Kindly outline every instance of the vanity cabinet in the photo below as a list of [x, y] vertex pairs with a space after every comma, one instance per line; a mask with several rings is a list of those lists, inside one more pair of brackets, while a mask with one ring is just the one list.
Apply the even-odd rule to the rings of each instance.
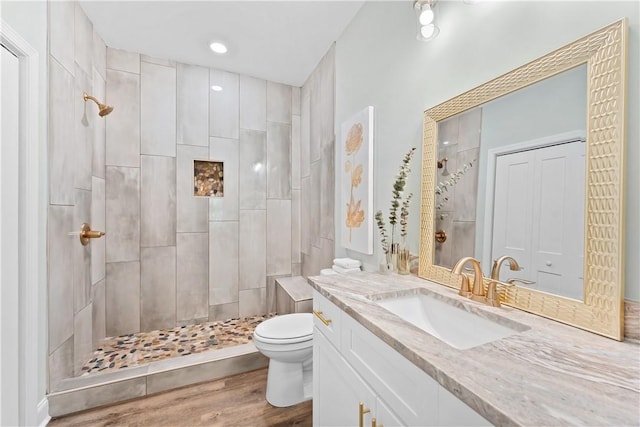
[[429, 376], [320, 294], [314, 290], [313, 397], [313, 424], [318, 427], [331, 426], [452, 426], [487, 426], [491, 424], [445, 389]]

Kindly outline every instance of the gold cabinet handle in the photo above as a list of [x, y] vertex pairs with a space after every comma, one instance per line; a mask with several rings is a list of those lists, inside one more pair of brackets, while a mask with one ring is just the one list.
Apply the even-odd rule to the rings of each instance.
[[368, 408], [365, 408], [363, 402], [360, 402], [359, 405], [359, 427], [364, 427], [364, 415], [371, 412], [372, 411]]
[[330, 319], [328, 319], [323, 316], [323, 312], [321, 311], [313, 310], [314, 315], [320, 319], [326, 326], [330, 326], [328, 325], [333, 321]]

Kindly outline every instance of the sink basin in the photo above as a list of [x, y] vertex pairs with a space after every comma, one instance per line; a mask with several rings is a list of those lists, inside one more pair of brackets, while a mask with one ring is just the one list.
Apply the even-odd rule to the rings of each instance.
[[[467, 349], [507, 337], [523, 331], [529, 328], [512, 321], [496, 316], [496, 321], [469, 311], [457, 300], [446, 301], [432, 295], [421, 293], [383, 299], [374, 302], [397, 316], [457, 349]], [[460, 307], [453, 304], [461, 305]]]

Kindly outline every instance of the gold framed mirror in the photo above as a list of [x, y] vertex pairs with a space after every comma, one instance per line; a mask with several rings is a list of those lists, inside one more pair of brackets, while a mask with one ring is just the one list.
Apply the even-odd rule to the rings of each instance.
[[430, 109], [424, 111], [421, 202], [420, 253], [418, 276], [455, 288], [459, 287], [460, 277], [451, 273], [450, 269], [435, 264], [434, 259], [436, 240], [436, 175], [439, 161], [437, 147], [439, 122], [585, 64], [587, 72], [586, 101], [586, 120], [584, 228], [583, 299], [574, 299], [522, 286], [498, 284], [500, 301], [504, 304], [618, 340], [623, 340], [624, 270], [624, 226], [626, 97], [627, 20], [622, 19], [610, 25]]

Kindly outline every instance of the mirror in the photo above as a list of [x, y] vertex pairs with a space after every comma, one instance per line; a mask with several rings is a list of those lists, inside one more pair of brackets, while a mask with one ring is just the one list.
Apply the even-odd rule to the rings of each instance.
[[[573, 292], [562, 294], [568, 279], [563, 277], [554, 281], [553, 275], [537, 265], [542, 261], [531, 255], [515, 254], [524, 259], [525, 269], [520, 271], [501, 271], [499, 288], [500, 300], [505, 304], [619, 340], [623, 338], [624, 208], [625, 85], [627, 22], [623, 19], [424, 112], [419, 276], [453, 287], [459, 287], [460, 276], [451, 274], [448, 265], [458, 259], [452, 250], [449, 256], [438, 246], [446, 233], [442, 227], [448, 218], [452, 224], [455, 215], [442, 218], [437, 214], [445, 208], [460, 210], [459, 218], [475, 223], [473, 237], [469, 237], [469, 224], [458, 224], [453, 243], [467, 256], [472, 254], [483, 262], [484, 275], [489, 275], [491, 257], [514, 247], [535, 252], [510, 241], [523, 228], [536, 229], [525, 214], [536, 210], [521, 208], [519, 217], [505, 208], [511, 202], [541, 204], [534, 200], [519, 198], [523, 191], [513, 191], [501, 184], [517, 182], [535, 173], [512, 167], [522, 161], [503, 161], [530, 152], [521, 148], [571, 147], [569, 157], [573, 163], [584, 165], [584, 179], [576, 172], [576, 181], [582, 181], [582, 199], [566, 203], [563, 208], [584, 219], [584, 224], [574, 221], [570, 240], [575, 243], [573, 260], [544, 259], [554, 265], [572, 263]], [[528, 122], [512, 105], [527, 99], [524, 106], [538, 110], [548, 107], [532, 104], [531, 99], [544, 87], [584, 72], [587, 78], [581, 77], [582, 93], [584, 129], [571, 123], [574, 113], [561, 110], [542, 119], [544, 123]], [[457, 130], [463, 129], [483, 142], [474, 148], [466, 141], [466, 151], [447, 147], [457, 120]], [[568, 226], [559, 226], [551, 221], [539, 221], [534, 239], [564, 231]], [[556, 174], [527, 184], [551, 188], [566, 168], [556, 167]], [[535, 274], [537, 287], [517, 282], [511, 287], [503, 282], [510, 278], [525, 279], [521, 275], [528, 271]], [[555, 122], [564, 124], [566, 128], [541, 135], [535, 133]], [[485, 141], [496, 141], [500, 133], [509, 135], [506, 145], [484, 146]], [[505, 119], [507, 114], [513, 115], [506, 121], [488, 122], [490, 115]], [[547, 207], [562, 200], [557, 194], [545, 202]], [[454, 200], [443, 201], [443, 195], [452, 189]], [[480, 206], [464, 194], [474, 194], [475, 187]], [[442, 172], [451, 184], [443, 191]], [[532, 134], [521, 133], [525, 126], [533, 130]], [[493, 137], [479, 132], [493, 129]], [[509, 223], [509, 218], [519, 218], [520, 223]], [[501, 231], [496, 226], [506, 222], [507, 227]], [[552, 215], [547, 208], [537, 213]]]
[[495, 260], [506, 254], [518, 261], [517, 272], [511, 271], [508, 261], [503, 263], [498, 280], [516, 282], [529, 288], [581, 300], [583, 296], [584, 202], [587, 67], [583, 64], [439, 122], [438, 123], [435, 217], [436, 241], [434, 251], [434, 264], [450, 269], [463, 256], [472, 256], [481, 261], [483, 270], [489, 273]]

